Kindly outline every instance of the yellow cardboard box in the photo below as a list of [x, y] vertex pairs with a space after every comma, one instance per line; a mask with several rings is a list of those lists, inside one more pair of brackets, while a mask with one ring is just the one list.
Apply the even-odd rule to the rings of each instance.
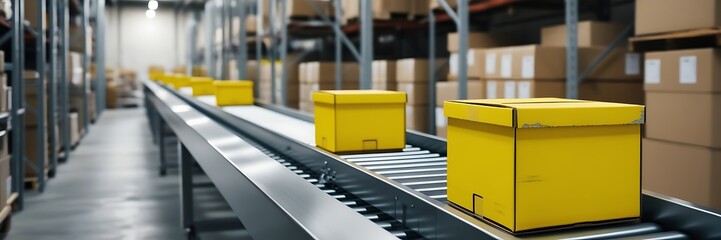
[[149, 75], [149, 79], [153, 81], [162, 81], [160, 80], [164, 78], [164, 73], [162, 72], [150, 72]]
[[208, 77], [193, 77], [190, 81], [190, 85], [192, 88], [193, 96], [214, 95], [215, 93], [215, 87], [213, 79]]
[[340, 90], [336, 91], [315, 91], [312, 97], [315, 104], [315, 134], [317, 146], [332, 152], [350, 152], [383, 150], [402, 149], [405, 145], [405, 112], [406, 94], [401, 92], [377, 90]]
[[641, 189], [641, 126], [644, 122], [644, 106], [552, 98], [510, 99], [449, 101], [444, 103], [444, 113], [448, 118], [447, 138], [448, 142], [448, 200], [458, 206], [495, 223], [512, 232], [520, 232], [544, 228], [605, 221], [638, 218], [640, 214]]
[[214, 81], [215, 89], [216, 101], [216, 105], [221, 106], [246, 105], [250, 105], [254, 104], [253, 85], [253, 81]]
[[174, 77], [173, 78], [172, 85], [174, 89], [179, 90], [184, 87], [189, 87], [190, 85], [190, 77], [184, 75], [176, 74], [172, 76]]

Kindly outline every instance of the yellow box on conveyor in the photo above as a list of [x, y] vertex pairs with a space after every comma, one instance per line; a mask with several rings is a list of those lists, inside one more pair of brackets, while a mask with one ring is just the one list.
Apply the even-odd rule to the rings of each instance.
[[219, 80], [214, 82], [215, 87], [216, 103], [217, 106], [249, 105], [254, 105], [253, 85], [253, 81], [238, 81], [236, 80], [228, 81]]
[[350, 152], [384, 150], [401, 149], [405, 147], [405, 112], [406, 94], [402, 92], [371, 90], [339, 90], [337, 91], [315, 91], [312, 96], [315, 106], [315, 137], [317, 146], [332, 152]]
[[549, 98], [535, 99], [505, 99], [449, 101], [444, 103], [445, 114], [448, 118], [447, 138], [448, 162], [448, 200], [457, 206], [493, 222], [512, 232], [518, 232], [587, 223], [636, 218], [640, 217], [641, 187], [641, 126], [645, 120], [643, 106], [635, 105]]
[[212, 78], [206, 77], [194, 77], [190, 79], [190, 87], [192, 87], [192, 94], [194, 96], [213, 95], [215, 94], [215, 88], [214, 81]]
[[153, 81], [161, 81], [164, 77], [164, 73], [162, 72], [150, 72], [149, 75], [149, 79]]
[[179, 90], [184, 87], [189, 87], [190, 85], [190, 77], [184, 75], [178, 74], [174, 74], [172, 79], [173, 79], [172, 85], [174, 89]]

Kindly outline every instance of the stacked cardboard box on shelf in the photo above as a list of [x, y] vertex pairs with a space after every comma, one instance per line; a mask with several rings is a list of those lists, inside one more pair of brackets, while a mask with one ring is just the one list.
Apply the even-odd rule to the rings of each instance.
[[[82, 122], [86, 114], [83, 108], [83, 95], [90, 95], [90, 86], [83, 86], [83, 76], [82, 55], [81, 53], [71, 51], [68, 54], [67, 72], [69, 81], [68, 80], [69, 98], [69, 107], [71, 112], [77, 112], [80, 120]], [[80, 124], [77, 135], [81, 135], [85, 130], [83, 124]]]
[[428, 69], [431, 67], [435, 68], [435, 79], [440, 81], [445, 80], [448, 72], [448, 63], [447, 59], [437, 59], [434, 66], [429, 66], [428, 59], [401, 59], [396, 62], [397, 76], [396, 75], [397, 84], [397, 90], [406, 92], [407, 96], [406, 117], [406, 128], [427, 133], [428, 127], [429, 110], [428, 105], [428, 86], [430, 78]]
[[644, 185], [646, 189], [688, 200], [709, 207], [721, 209], [721, 127], [717, 126], [721, 119], [721, 84], [718, 80], [721, 76], [721, 50], [714, 48], [654, 52], [646, 53], [646, 62], [645, 82], [647, 113], [646, 138], [644, 148]]
[[[312, 18], [320, 16], [314, 9], [314, 8], [308, 0], [292, 0], [285, 2], [287, 3], [285, 16], [290, 17], [301, 17]], [[333, 5], [331, 0], [313, 0], [313, 2], [318, 9], [320, 11], [327, 16], [334, 16], [334, 12]], [[281, 8], [279, 3], [278, 10], [280, 14]]]
[[[438, 9], [442, 7], [439, 2], [440, 1], [435, 0], [431, 0], [430, 3], [430, 8], [433, 9]], [[450, 6], [454, 8], [457, 6], [457, 0], [446, 0], [446, 1], [449, 5]]]
[[[484, 53], [485, 64], [483, 77], [486, 81], [486, 98], [523, 98], [546, 97], [565, 97], [565, 79], [566, 75], [565, 42], [560, 42], [565, 36], [565, 26], [555, 26], [548, 30], [544, 30], [544, 45], [528, 45], [486, 49]], [[630, 103], [643, 103], [643, 96], [641, 76], [640, 55], [635, 53], [629, 53], [622, 49], [613, 49], [590, 73], [579, 86], [579, 98], [590, 100]], [[616, 36], [618, 27], [611, 27], [607, 24], [602, 24], [591, 22], [581, 22], [579, 26], [579, 38], [584, 40], [579, 45], [579, 72], [587, 68], [607, 47], [606, 35]]]
[[[446, 101], [457, 100], [459, 99], [458, 95], [459, 83], [458, 81], [444, 81], [436, 83], [436, 103], [435, 114], [436, 118], [435, 122], [436, 126], [436, 135], [440, 137], [446, 137], [447, 129], [447, 119], [444, 115], [443, 103]], [[471, 80], [469, 79], [467, 83], [467, 95], [468, 99], [485, 99], [485, 92], [484, 88], [485, 86], [481, 80]]]
[[685, 30], [700, 29], [716, 28], [721, 25], [721, 19], [719, 16], [719, 9], [721, 3], [715, 0], [696, 0], [690, 5], [689, 1], [677, 0], [637, 0], [635, 10], [635, 35], [642, 35], [681, 31]]
[[[271, 80], [272, 67], [270, 61], [263, 61], [261, 64], [261, 75], [259, 79], [259, 88], [260, 93], [259, 100], [265, 103], [272, 103], [273, 92], [274, 90], [275, 102], [276, 103], [280, 104], [282, 100], [282, 91], [281, 86], [282, 82], [282, 68], [283, 66], [281, 62], [275, 62], [275, 79]], [[299, 64], [294, 64], [292, 59], [297, 58], [297, 56], [293, 57], [289, 56], [288, 59], [286, 89], [287, 93], [286, 98], [287, 106], [293, 108], [298, 108], [299, 96], [299, 87], [300, 83], [299, 78]], [[275, 87], [273, 90], [273, 83]]]
[[258, 79], [258, 76], [257, 61], [253, 60], [247, 60], [246, 64], [246, 76], [244, 79], [240, 79], [238, 71], [236, 67], [236, 62], [235, 60], [231, 60], [230, 62], [229, 60], [229, 76], [231, 80], [250, 80], [254, 81]]
[[[644, 189], [685, 200], [715, 209], [721, 209], [721, 129], [718, 124], [721, 118], [721, 51], [716, 44], [701, 45], [695, 44], [697, 48], [676, 50], [675, 47], [684, 47], [685, 40], [680, 40], [682, 44], [666, 45], [661, 50], [645, 53], [644, 76], [644, 89], [646, 93], [646, 138], [643, 142], [643, 183]], [[717, 29], [721, 24], [721, 4], [715, 0], [698, 0], [689, 5], [689, 1], [678, 0], [636, 0], [635, 35], [654, 37], [662, 40], [667, 36], [700, 30]]]
[[[299, 100], [300, 110], [305, 112], [312, 113], [314, 112], [314, 105], [311, 96], [314, 91], [323, 90], [331, 90], [336, 89], [336, 70], [335, 62], [307, 62], [301, 64], [299, 78], [300, 76]], [[341, 86], [343, 90], [347, 90], [358, 89], [359, 85], [359, 67], [357, 63], [353, 62], [344, 62], [342, 65], [342, 71], [343, 85]]]
[[372, 70], [373, 74], [372, 85], [372, 89], [381, 90], [385, 90], [394, 91], [397, 89], [397, 85], [396, 72], [397, 72], [396, 65], [396, 61], [392, 60], [376, 60], [372, 62]]
[[[467, 62], [468, 96], [469, 99], [476, 99], [485, 98], [485, 92], [483, 83], [480, 78], [484, 75], [485, 57], [483, 54], [483, 49], [508, 45], [516, 43], [515, 39], [512, 35], [493, 33], [475, 32], [468, 35], [468, 51], [466, 55]], [[445, 137], [447, 124], [446, 118], [443, 114], [443, 102], [445, 101], [458, 99], [458, 82], [456, 82], [459, 70], [458, 33], [450, 33], [447, 38], [448, 42], [447, 48], [451, 54], [449, 60], [449, 68], [447, 82], [442, 79], [436, 83], [437, 101], [435, 110], [436, 122], [436, 136]]]
[[[496, 47], [512, 45], [517, 42], [512, 35], [496, 33], [474, 32], [468, 34], [468, 52], [466, 56], [468, 68], [468, 79], [480, 79], [482, 72], [482, 67], [486, 64], [482, 54], [482, 49]], [[450, 70], [449, 71], [448, 80], [456, 80], [457, 78], [459, 68], [458, 64], [459, 50], [457, 33], [449, 33], [447, 37], [448, 43], [447, 48], [451, 55], [449, 59]]]
[[[26, 109], [24, 131], [24, 151], [25, 157], [29, 160], [25, 165], [25, 177], [36, 177], [39, 173], [43, 174], [44, 169], [37, 169], [34, 167], [39, 165], [48, 166], [50, 151], [48, 141], [48, 131], [54, 131], [54, 127], [48, 130], [47, 117], [45, 113], [42, 122], [37, 118], [36, 114], [40, 112], [47, 113], [47, 103], [41, 109], [39, 98], [43, 96], [47, 97], [45, 92], [38, 92], [36, 88], [31, 86], [37, 86], [39, 79], [39, 73], [32, 71], [25, 71], [23, 76], [26, 85], [25, 92], [25, 105]], [[44, 150], [45, 154], [39, 156], [39, 142], [44, 142]], [[46, 129], [41, 136], [39, 129]]]
[[[374, 19], [385, 19], [387, 20], [396, 17], [400, 17], [408, 19], [412, 19], [416, 16], [423, 16], [427, 15], [429, 6], [429, 0], [395, 0], [391, 1], [377, 0], [372, 0], [372, 15]], [[359, 19], [359, 0], [342, 0], [343, 16], [343, 22], [346, 23], [350, 20], [355, 20]]]

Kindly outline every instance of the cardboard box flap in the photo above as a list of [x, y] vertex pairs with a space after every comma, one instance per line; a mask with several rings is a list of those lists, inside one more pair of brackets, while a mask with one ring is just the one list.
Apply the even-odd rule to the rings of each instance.
[[251, 81], [215, 81], [215, 86], [222, 87], [251, 87], [253, 86], [253, 82]]
[[466, 100], [464, 101], [448, 101], [444, 102], [444, 114], [446, 117], [490, 124], [509, 127], [513, 127], [514, 121], [513, 122], [514, 115], [513, 113], [514, 109], [512, 108], [492, 103], [480, 103], [484, 100]]
[[508, 104], [516, 109], [516, 128], [532, 128], [555, 127], [578, 126], [617, 125], [644, 124], [645, 120], [644, 106], [635, 105], [585, 101], [577, 101], [575, 102], [548, 102], [522, 103]]
[[552, 98], [540, 98], [536, 99], [496, 99], [449, 101], [444, 104], [446, 117], [455, 118], [510, 127], [523, 128], [533, 128], [579, 126], [614, 125], [644, 124], [645, 120], [644, 106], [637, 105], [575, 100]]
[[313, 93], [313, 101], [317, 103], [336, 104], [356, 104], [379, 103], [406, 103], [406, 94], [402, 92], [378, 90], [332, 90], [328, 91], [318, 91]]

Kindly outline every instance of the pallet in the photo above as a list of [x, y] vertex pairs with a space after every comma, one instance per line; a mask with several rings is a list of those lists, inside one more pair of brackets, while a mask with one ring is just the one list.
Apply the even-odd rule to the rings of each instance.
[[629, 51], [634, 52], [661, 51], [672, 50], [713, 47], [721, 46], [721, 28], [710, 28], [708, 29], [699, 29], [676, 32], [657, 34], [637, 36], [629, 38]]
[[8, 206], [12, 206], [13, 209], [16, 209], [15, 205], [14, 207], [15, 202], [17, 199], [19, 195], [17, 192], [14, 192], [10, 194], [7, 199], [7, 202], [6, 202]]
[[[39, 181], [38, 177], [25, 177], [24, 180], [25, 189], [31, 189], [35, 191], [37, 191], [39, 187]], [[47, 167], [44, 171], [44, 174], [46, 182], [47, 182], [49, 174], [49, 170]]]
[[0, 210], [0, 234], [3, 238], [4, 239], [7, 235], [9, 232], [11, 228], [12, 210], [13, 209], [10, 205], [6, 205], [6, 206], [1, 209], [3, 210]]

